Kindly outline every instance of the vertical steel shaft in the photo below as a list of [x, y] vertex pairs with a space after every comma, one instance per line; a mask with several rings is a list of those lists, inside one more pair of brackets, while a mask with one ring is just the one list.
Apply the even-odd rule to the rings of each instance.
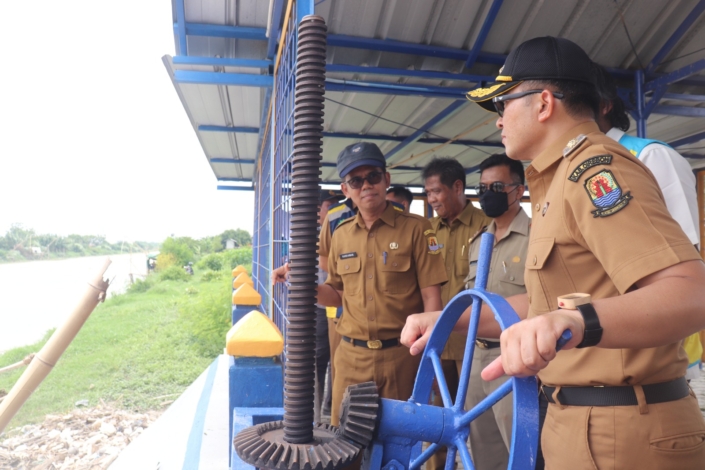
[[288, 323], [286, 337], [286, 354], [284, 394], [284, 440], [295, 445], [313, 441], [313, 422], [316, 297], [317, 275], [317, 219], [321, 161], [324, 106], [324, 90], [327, 29], [321, 16], [305, 16], [298, 27], [294, 122], [294, 146], [292, 162], [292, 174], [290, 234], [290, 286], [288, 292]]

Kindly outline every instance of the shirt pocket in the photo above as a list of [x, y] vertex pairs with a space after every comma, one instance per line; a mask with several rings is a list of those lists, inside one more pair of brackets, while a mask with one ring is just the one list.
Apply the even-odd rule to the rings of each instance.
[[338, 260], [336, 266], [338, 274], [340, 275], [343, 283], [343, 290], [345, 295], [354, 295], [359, 294], [362, 283], [362, 277], [360, 272], [361, 268], [361, 262], [359, 257], [353, 257], [355, 258], [342, 259]]
[[380, 279], [382, 290], [390, 294], [404, 294], [408, 292], [413, 288], [417, 286], [416, 276], [411, 271], [411, 254], [392, 254], [382, 266]]
[[503, 270], [499, 280], [502, 291], [502, 295], [506, 297], [523, 293], [526, 292], [524, 274], [524, 267], [519, 263], [515, 263], [506, 263], [506, 272]]
[[551, 311], [548, 290], [542, 282], [541, 272], [544, 268], [555, 244], [555, 238], [544, 238], [536, 240], [529, 244], [525, 266], [525, 281], [530, 307], [533, 312], [539, 314]]
[[457, 278], [461, 277], [464, 279], [468, 276], [469, 272], [469, 265], [467, 253], [463, 254], [461, 249], [461, 254], [457, 255], [455, 259], [455, 274]]

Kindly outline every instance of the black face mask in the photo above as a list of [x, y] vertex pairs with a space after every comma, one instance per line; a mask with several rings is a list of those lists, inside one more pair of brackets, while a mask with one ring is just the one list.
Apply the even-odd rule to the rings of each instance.
[[479, 200], [481, 208], [486, 215], [491, 218], [495, 218], [500, 216], [506, 212], [509, 208], [508, 199], [508, 193], [504, 192], [495, 192], [491, 190], [488, 190], [480, 196]]

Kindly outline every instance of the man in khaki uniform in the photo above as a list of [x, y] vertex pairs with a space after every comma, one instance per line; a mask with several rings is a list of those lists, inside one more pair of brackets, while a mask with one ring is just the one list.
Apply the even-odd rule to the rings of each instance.
[[350, 385], [372, 380], [377, 384], [381, 397], [405, 400], [411, 395], [419, 361], [419, 357], [411, 357], [398, 341], [408, 313], [419, 310], [429, 311], [441, 308], [440, 285], [447, 280], [435, 237], [429, 223], [425, 218], [401, 211], [385, 199], [390, 180], [383, 155], [376, 145], [363, 142], [348, 146], [339, 154], [337, 166], [342, 180], [341, 187], [346, 196], [352, 199], [358, 209], [357, 215], [342, 222], [333, 234], [328, 259], [328, 278], [325, 284], [319, 286], [319, 301], [326, 305], [335, 305], [342, 300], [343, 312], [336, 329], [342, 338], [336, 356], [331, 421], [336, 426], [339, 422], [339, 411], [344, 391]]
[[[466, 175], [464, 168], [457, 160], [450, 158], [435, 158], [422, 170], [425, 191], [429, 204], [438, 215], [429, 220], [438, 241], [448, 280], [441, 288], [441, 297], [443, 308], [456, 295], [465, 288], [465, 279], [468, 273], [468, 255], [471, 238], [492, 220], [487, 217], [465, 197]], [[444, 374], [451, 396], [457, 394], [458, 382], [466, 341], [462, 334], [452, 333], [441, 357]], [[435, 453], [428, 463], [430, 469], [441, 470], [445, 467], [446, 453], [444, 448]], [[434, 405], [442, 406], [441, 396], [437, 392], [434, 397]]]
[[[590, 78], [591, 62], [582, 49], [566, 39], [546, 37], [529, 40], [510, 53], [495, 85], [473, 91], [468, 96], [488, 109], [493, 104], [500, 117], [497, 122], [508, 156], [532, 160], [525, 172], [531, 195], [533, 217], [525, 274], [527, 295], [508, 299], [519, 315], [526, 318], [501, 333], [502, 356], [482, 372], [483, 379], [492, 380], [504, 374], [520, 376], [538, 374], [549, 406], [541, 441], [547, 469], [705, 469], [705, 423], [695, 397], [683, 379], [688, 361], [681, 347], [682, 339], [705, 327], [705, 266], [685, 234], [670, 216], [653, 175], [624, 148], [600, 132], [594, 120], [599, 106], [599, 96]], [[436, 314], [410, 316], [401, 340], [416, 353], [423, 347]], [[562, 310], [557, 297], [580, 292], [590, 294], [592, 302]], [[481, 335], [497, 334], [488, 308], [480, 314]], [[572, 338], [558, 354], [555, 344], [565, 329], [571, 330]], [[458, 328], [467, 327], [467, 315], [458, 322]]]
[[[481, 176], [478, 191], [482, 210], [494, 219], [483, 231], [494, 234], [495, 240], [486, 289], [505, 298], [525, 293], [524, 276], [524, 267], [528, 245], [531, 220], [519, 204], [525, 189], [523, 165], [519, 161], [510, 159], [503, 153], [486, 158], [480, 165]], [[469, 438], [473, 460], [478, 469], [505, 470], [508, 466], [512, 427], [513, 405], [511, 396], [507, 396], [472, 422]], [[494, 338], [478, 338], [473, 356], [468, 393], [465, 404], [467, 410], [474, 407], [509, 379], [505, 376], [488, 382], [481, 379], [480, 372], [501, 355], [500, 343]], [[468, 288], [474, 288], [481, 238], [479, 233], [472, 241], [469, 252], [469, 272], [466, 279]]]

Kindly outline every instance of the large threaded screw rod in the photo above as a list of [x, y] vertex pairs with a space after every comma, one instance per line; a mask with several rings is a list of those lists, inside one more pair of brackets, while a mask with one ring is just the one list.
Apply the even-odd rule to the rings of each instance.
[[284, 403], [284, 421], [265, 423], [242, 430], [234, 439], [234, 447], [242, 460], [257, 467], [281, 470], [335, 470], [350, 464], [359, 455], [361, 434], [340, 435], [334, 426], [313, 423], [314, 370], [315, 348], [315, 313], [317, 274], [317, 211], [320, 177], [322, 142], [325, 75], [326, 40], [326, 27], [322, 17], [308, 15], [299, 23], [294, 118], [294, 153], [292, 161], [291, 221], [290, 246], [290, 286], [288, 290], [288, 325], [286, 333]]
[[284, 386], [284, 438], [286, 442], [298, 444], [311, 442], [313, 437], [315, 356], [315, 314], [317, 275], [317, 208], [320, 185], [325, 75], [326, 43], [326, 26], [321, 17], [306, 17], [299, 26], [296, 71], [292, 173], [290, 236], [290, 285], [288, 291], [288, 324], [286, 334], [286, 356]]

